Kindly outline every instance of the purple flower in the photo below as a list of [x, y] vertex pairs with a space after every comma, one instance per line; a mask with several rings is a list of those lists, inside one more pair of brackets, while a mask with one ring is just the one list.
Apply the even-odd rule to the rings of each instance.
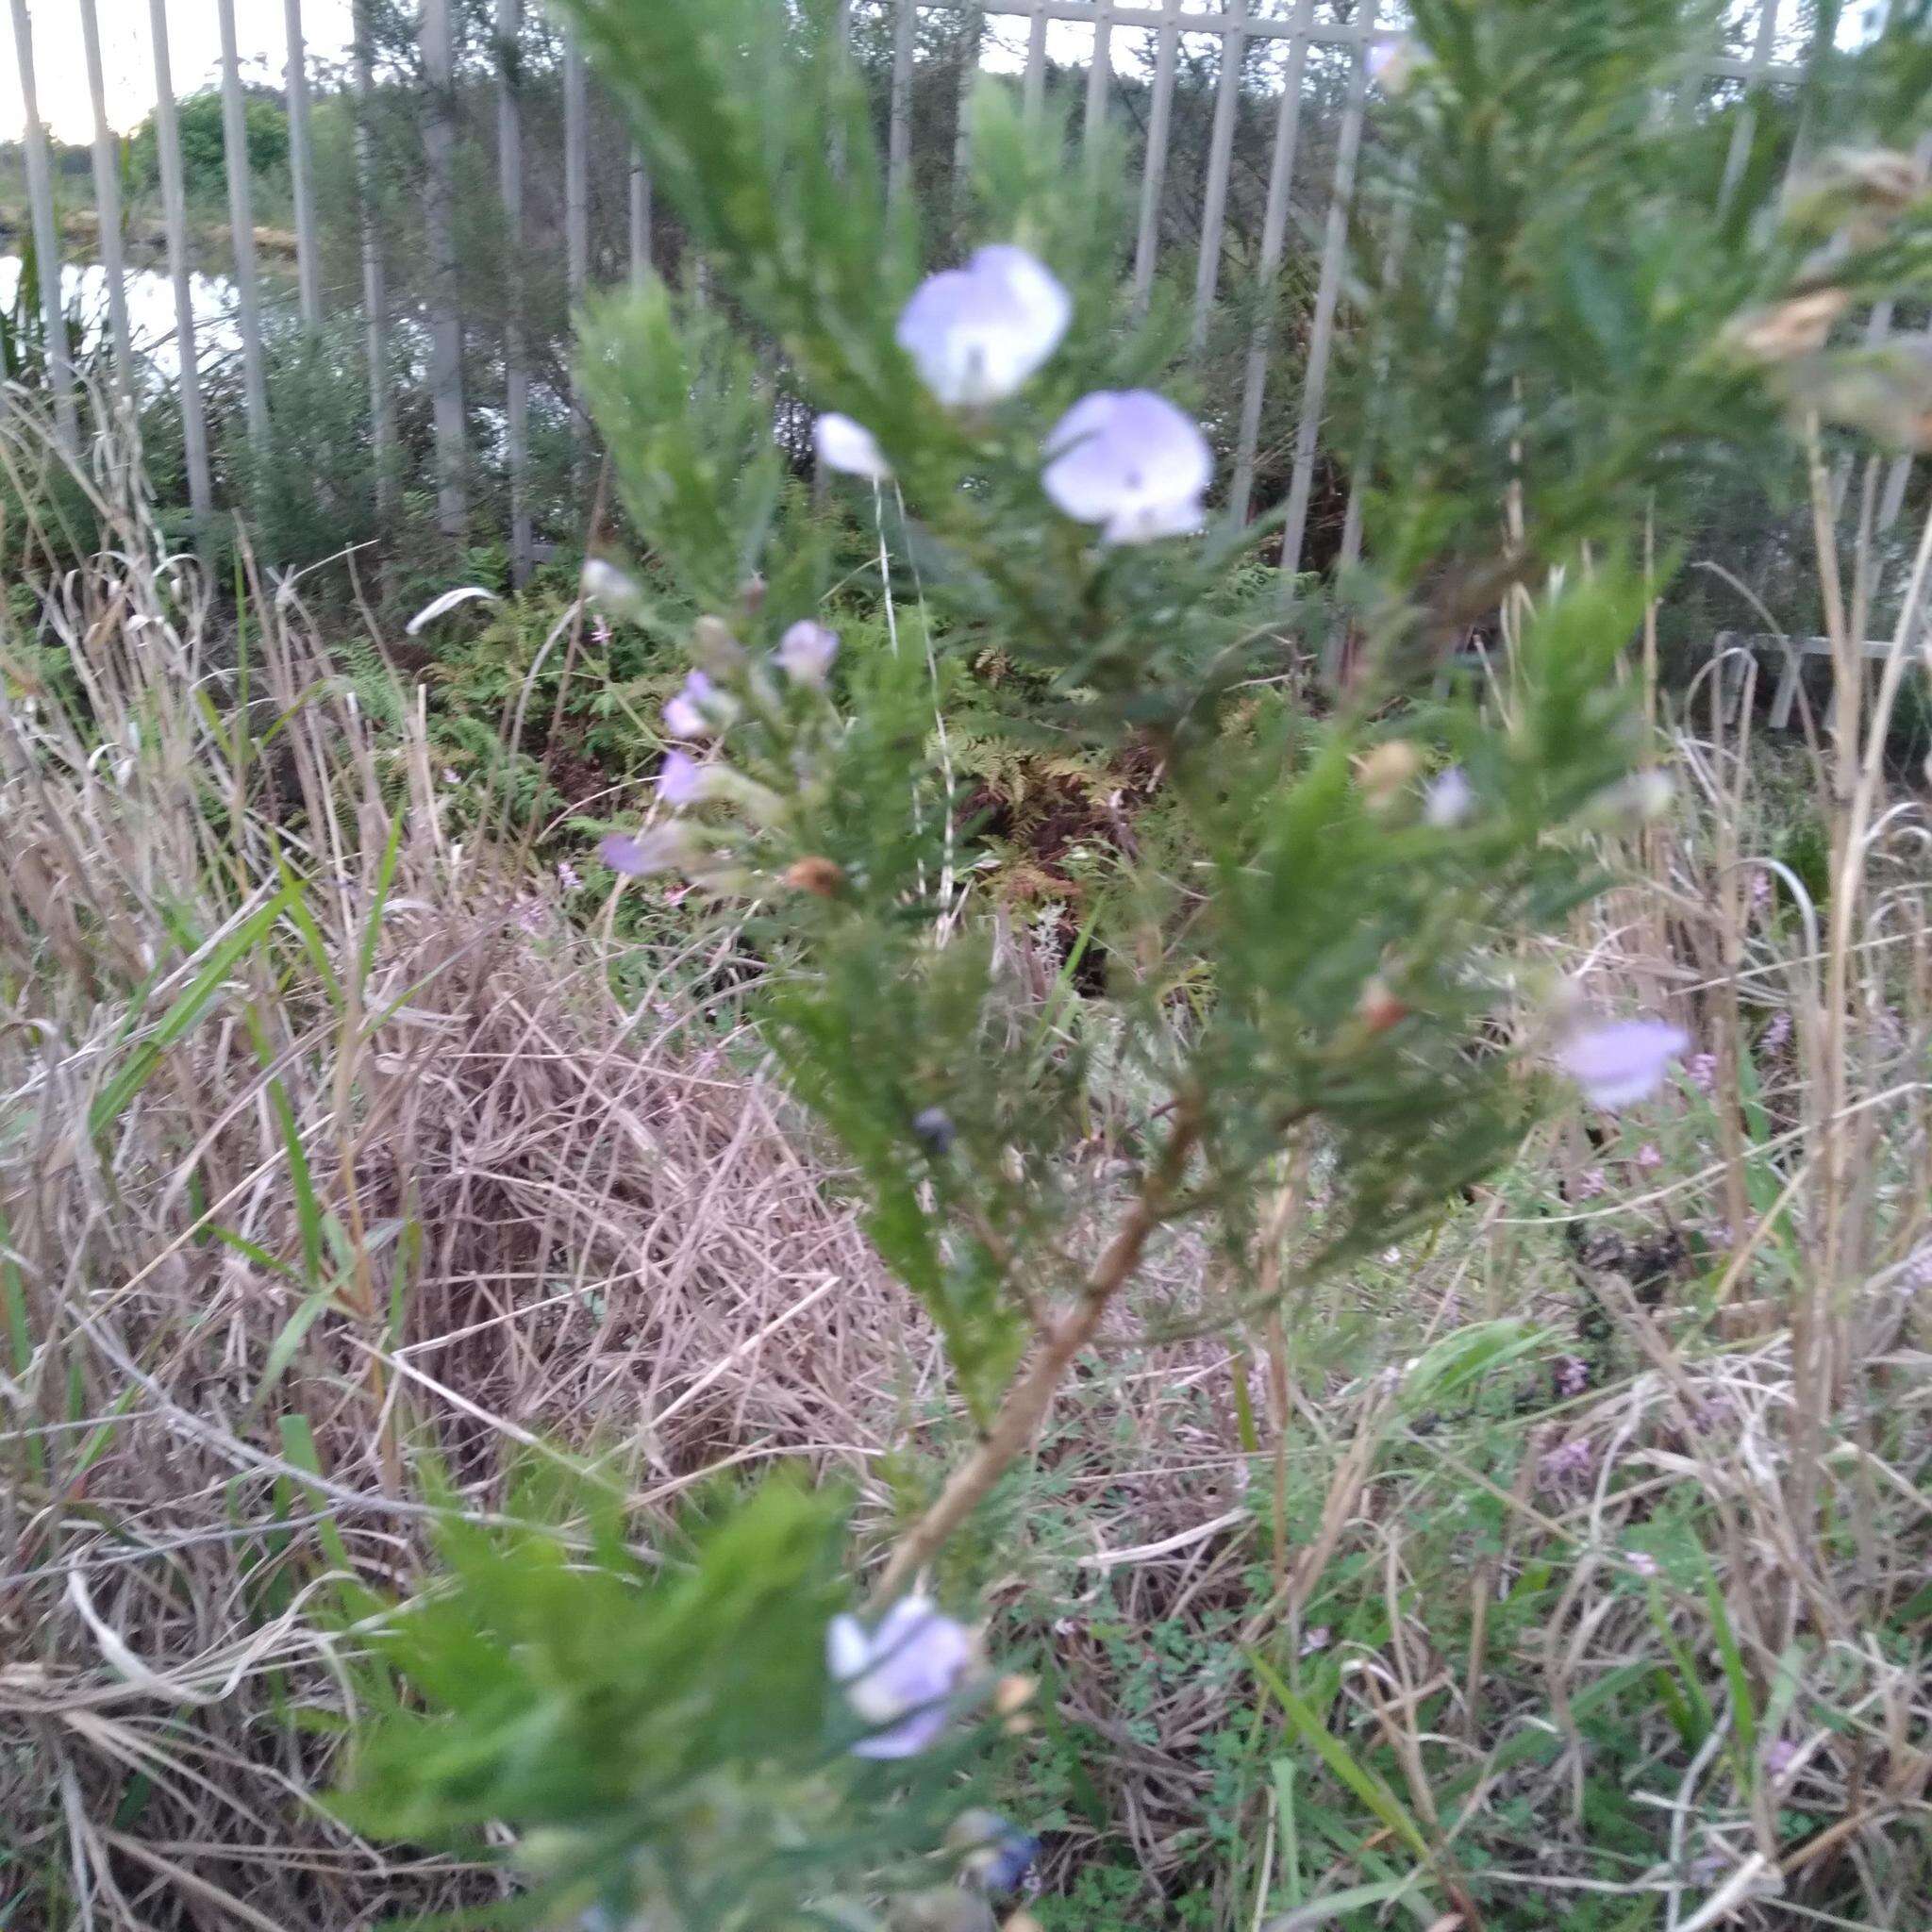
[[1766, 1773], [1773, 1777], [1781, 1777], [1790, 1772], [1797, 1758], [1799, 1747], [1790, 1740], [1779, 1738], [1773, 1740], [1767, 1748], [1764, 1760]]
[[516, 922], [523, 931], [533, 934], [540, 933], [544, 929], [546, 923], [545, 908], [540, 899], [525, 895], [516, 902]]
[[675, 737], [697, 741], [714, 735], [721, 724], [728, 724], [737, 711], [736, 702], [719, 689], [704, 671], [691, 670], [681, 690], [665, 705], [662, 715], [666, 727]]
[[838, 633], [811, 620], [803, 620], [789, 626], [779, 641], [776, 655], [780, 665], [793, 683], [818, 688], [823, 687], [839, 646]]
[[1424, 818], [1429, 826], [1441, 829], [1451, 829], [1463, 824], [1476, 808], [1474, 789], [1460, 767], [1454, 765], [1429, 782], [1424, 794]]
[[872, 433], [849, 416], [829, 411], [818, 417], [814, 428], [815, 448], [822, 462], [830, 470], [854, 475], [877, 482], [890, 479], [892, 473]]
[[681, 750], [674, 750], [667, 754], [655, 781], [659, 800], [676, 808], [702, 803], [712, 789], [708, 775], [709, 769]]
[[924, 382], [942, 405], [966, 408], [985, 406], [1013, 394], [1054, 354], [1071, 321], [1072, 302], [1063, 287], [1035, 257], [1012, 244], [998, 244], [979, 249], [964, 267], [927, 277], [908, 301], [897, 324], [896, 340], [912, 358]]
[[1717, 1057], [1709, 1052], [1701, 1052], [1690, 1057], [1686, 1065], [1687, 1077], [1701, 1093], [1709, 1094], [1714, 1091], [1717, 1073]]
[[1172, 403], [1150, 391], [1095, 391], [1075, 404], [1048, 438], [1042, 485], [1054, 504], [1075, 521], [1102, 525], [1107, 541], [1136, 543], [1198, 529], [1205, 514], [1202, 499], [1212, 476], [1212, 453], [1197, 425]]
[[1906, 1286], [1917, 1290], [1932, 1288], [1932, 1242], [1919, 1246], [1907, 1261], [1903, 1273], [1903, 1281]]
[[1558, 1394], [1564, 1397], [1574, 1397], [1582, 1393], [1589, 1384], [1590, 1374], [1588, 1364], [1578, 1356], [1569, 1355], [1559, 1358], [1555, 1371], [1555, 1383]]
[[1559, 1487], [1568, 1483], [1587, 1479], [1593, 1465], [1594, 1454], [1590, 1439], [1579, 1437], [1549, 1450], [1542, 1456], [1539, 1467], [1539, 1478], [1547, 1487]]
[[1750, 884], [1750, 901], [1753, 908], [1761, 911], [1770, 906], [1772, 895], [1772, 877], [1769, 872], [1761, 868], [1754, 871]]
[[1639, 1147], [1634, 1157], [1635, 1163], [1639, 1169], [1647, 1171], [1654, 1170], [1661, 1166], [1663, 1158], [1661, 1152], [1655, 1142], [1646, 1141]]
[[1594, 1166], [1581, 1172], [1576, 1178], [1574, 1191], [1576, 1198], [1582, 1200], [1596, 1198], [1605, 1192], [1607, 1185], [1606, 1171], [1602, 1166]]
[[1775, 1054], [1788, 1042], [1792, 1031], [1792, 1019], [1789, 1010], [1780, 1010], [1773, 1018], [1766, 1027], [1760, 1041], [1761, 1049], [1768, 1054]]
[[1632, 1551], [1627, 1554], [1627, 1560], [1632, 1570], [1638, 1574], [1647, 1579], [1654, 1579], [1660, 1574], [1660, 1567], [1657, 1558], [1649, 1553], [1641, 1551]]
[[572, 863], [567, 859], [558, 862], [556, 870], [559, 887], [566, 891], [576, 891], [582, 884], [581, 876]]
[[1330, 1626], [1321, 1625], [1307, 1629], [1300, 1647], [1299, 1656], [1306, 1657], [1318, 1653], [1328, 1646], [1332, 1638]]
[[974, 1662], [974, 1641], [967, 1627], [941, 1614], [927, 1599], [912, 1595], [896, 1602], [870, 1633], [854, 1616], [842, 1614], [832, 1619], [826, 1633], [827, 1664], [853, 1711], [873, 1729], [851, 1747], [857, 1756], [878, 1758], [901, 1758], [923, 1752], [938, 1738], [947, 1720], [949, 1701], [958, 1692]]
[[600, 843], [599, 854], [607, 867], [625, 876], [645, 877], [682, 868], [694, 854], [691, 840], [683, 826], [664, 824], [635, 838], [620, 834], [608, 835]]
[[1557, 1063], [1582, 1090], [1586, 1098], [1597, 1108], [1612, 1110], [1648, 1097], [1661, 1086], [1670, 1063], [1687, 1049], [1690, 1038], [1680, 1028], [1664, 1022], [1641, 1019], [1587, 1024], [1573, 1029], [1556, 1051]]

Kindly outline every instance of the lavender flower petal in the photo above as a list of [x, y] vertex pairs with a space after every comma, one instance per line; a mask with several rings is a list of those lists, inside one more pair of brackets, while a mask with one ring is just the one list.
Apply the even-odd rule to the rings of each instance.
[[1608, 1022], [1574, 1029], [1555, 1052], [1557, 1064], [1579, 1086], [1591, 1105], [1612, 1110], [1646, 1098], [1661, 1088], [1670, 1063], [1689, 1049], [1690, 1038], [1680, 1027], [1651, 1019]]
[[1048, 496], [1063, 512], [1080, 522], [1101, 525], [1109, 543], [1136, 543], [1198, 529], [1204, 517], [1203, 498], [1212, 477], [1212, 454], [1198, 426], [1171, 402], [1149, 391], [1096, 391], [1074, 405], [1048, 438], [1042, 483]]
[[818, 688], [823, 687], [839, 646], [838, 633], [811, 620], [802, 620], [789, 627], [779, 641], [776, 654], [779, 664], [793, 683]]
[[1064, 336], [1072, 315], [1072, 298], [1049, 271], [1026, 251], [1011, 244], [998, 244], [978, 250], [964, 267], [932, 275], [911, 296], [900, 317], [895, 337], [938, 401], [951, 408], [981, 407], [1010, 396], [1046, 362]]
[[814, 428], [814, 442], [820, 459], [827, 468], [877, 482], [890, 479], [892, 472], [872, 432], [850, 417], [835, 412], [827, 412], [818, 417]]
[[895, 1604], [870, 1634], [851, 1616], [834, 1617], [826, 1633], [827, 1663], [854, 1712], [873, 1729], [851, 1747], [857, 1756], [892, 1759], [918, 1754], [937, 1740], [948, 1718], [948, 1704], [959, 1689], [973, 1662], [974, 1640], [965, 1626], [941, 1614], [928, 1600], [913, 1595]]

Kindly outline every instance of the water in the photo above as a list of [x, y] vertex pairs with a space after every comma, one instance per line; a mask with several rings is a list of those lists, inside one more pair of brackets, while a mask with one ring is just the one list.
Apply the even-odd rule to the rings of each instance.
[[[180, 371], [173, 279], [156, 269], [129, 267], [125, 277], [131, 332], [136, 352], [171, 381]], [[228, 276], [195, 273], [191, 283], [199, 363], [238, 354], [242, 345], [235, 285]], [[108, 275], [100, 263], [68, 263], [62, 267], [62, 293], [70, 320], [77, 313], [81, 319], [81, 340], [73, 345], [77, 358], [110, 341]], [[19, 256], [0, 257], [0, 310], [11, 313], [16, 305], [23, 265]]]

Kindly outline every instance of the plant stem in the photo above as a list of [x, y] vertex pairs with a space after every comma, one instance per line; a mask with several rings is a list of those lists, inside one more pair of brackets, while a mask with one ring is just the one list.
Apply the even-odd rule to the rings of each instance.
[[1200, 1134], [1198, 1103], [1189, 1098], [1175, 1108], [1174, 1127], [1158, 1161], [1145, 1172], [1136, 1201], [1090, 1274], [1074, 1306], [1046, 1336], [1029, 1365], [1010, 1390], [974, 1454], [954, 1473], [931, 1506], [897, 1544], [874, 1588], [874, 1603], [884, 1607], [901, 1595], [1032, 1441], [1069, 1367], [1096, 1334], [1108, 1306], [1137, 1271], [1148, 1239], [1161, 1224]]

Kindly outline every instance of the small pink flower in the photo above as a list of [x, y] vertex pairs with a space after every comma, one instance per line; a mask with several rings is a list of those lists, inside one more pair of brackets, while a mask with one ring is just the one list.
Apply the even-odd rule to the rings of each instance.
[[1661, 1166], [1663, 1159], [1661, 1152], [1655, 1142], [1646, 1142], [1640, 1146], [1634, 1157], [1635, 1164], [1641, 1170], [1652, 1171]]
[[1606, 1170], [1601, 1166], [1594, 1166], [1581, 1171], [1575, 1181], [1574, 1191], [1577, 1200], [1587, 1200], [1600, 1197], [1606, 1191], [1607, 1183]]
[[1637, 1574], [1647, 1579], [1655, 1579], [1660, 1573], [1660, 1567], [1656, 1557], [1648, 1553], [1641, 1551], [1627, 1552], [1626, 1559], [1630, 1567]]
[[1539, 1464], [1539, 1479], [1545, 1487], [1556, 1488], [1589, 1478], [1594, 1463], [1594, 1447], [1588, 1438], [1579, 1437], [1545, 1452]]
[[1661, 1086], [1670, 1063], [1683, 1054], [1690, 1041], [1682, 1029], [1662, 1021], [1637, 1019], [1587, 1024], [1572, 1029], [1556, 1050], [1557, 1063], [1574, 1079], [1592, 1105], [1610, 1111], [1648, 1097]]

